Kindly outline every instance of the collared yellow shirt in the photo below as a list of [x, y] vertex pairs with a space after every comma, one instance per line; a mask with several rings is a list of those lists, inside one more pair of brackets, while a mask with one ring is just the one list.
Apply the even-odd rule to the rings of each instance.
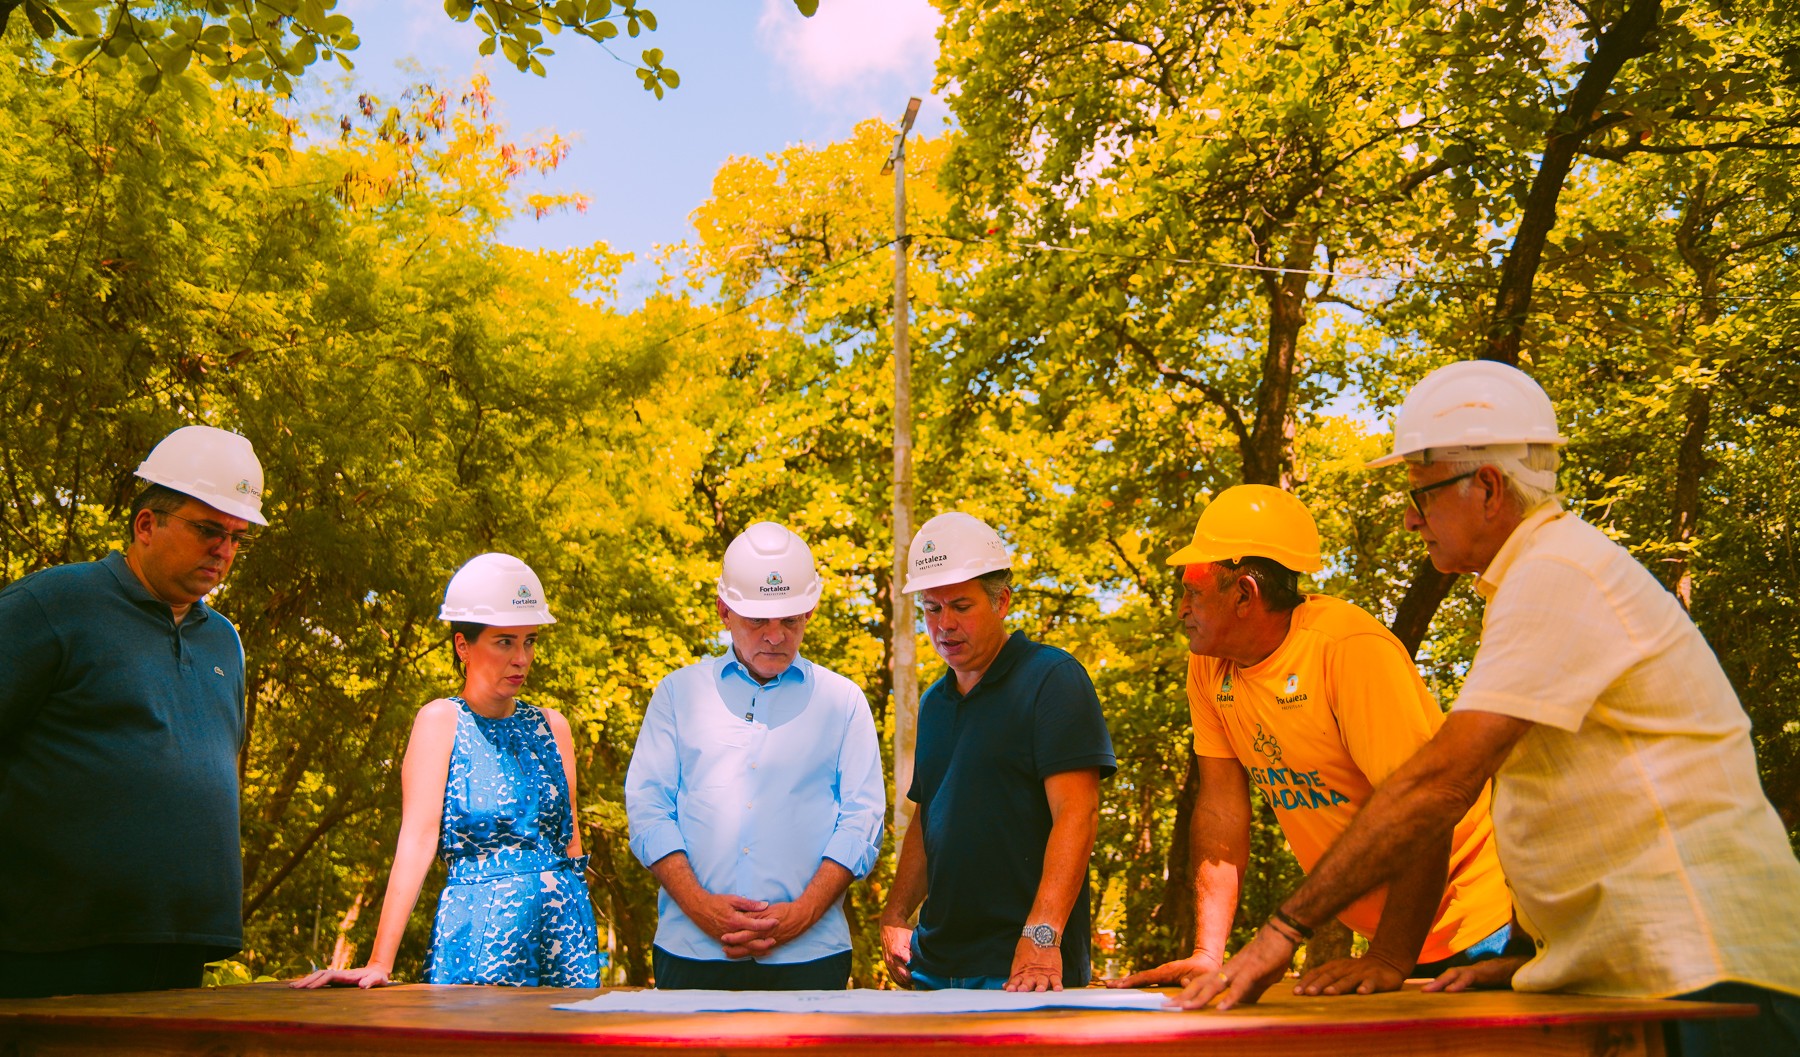
[[1498, 713], [1535, 723], [1510, 754], [1494, 782], [1493, 816], [1500, 853], [1521, 923], [1540, 940], [1538, 954], [1514, 976], [1514, 989], [1647, 997], [1672, 996], [1731, 979], [1800, 995], [1800, 865], [1760, 784], [1746, 715], [1711, 649], [1676, 600], [1621, 546], [1552, 501], [1530, 512], [1475, 584], [1487, 603], [1481, 644], [1453, 710]]
[[[1308, 871], [1348, 826], [1379, 784], [1431, 738], [1445, 718], [1400, 641], [1371, 615], [1349, 602], [1314, 594], [1293, 611], [1288, 636], [1268, 658], [1246, 669], [1224, 659], [1190, 655], [1188, 693], [1197, 755], [1238, 760], [1267, 799], [1299, 864]], [[1455, 828], [1446, 886], [1418, 960], [1429, 962], [1445, 959], [1483, 940], [1511, 920], [1510, 900], [1497, 858], [1485, 792]], [[1385, 903], [1385, 885], [1344, 908], [1338, 919], [1364, 937], [1374, 937]]]

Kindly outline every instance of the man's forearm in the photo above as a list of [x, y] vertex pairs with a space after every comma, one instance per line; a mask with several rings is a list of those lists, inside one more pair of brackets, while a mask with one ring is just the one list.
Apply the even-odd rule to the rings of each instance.
[[1028, 919], [1024, 924], [1050, 924], [1060, 932], [1064, 929], [1087, 874], [1097, 833], [1098, 793], [1098, 773], [1083, 771], [1068, 776], [1056, 775], [1047, 784], [1048, 789], [1059, 779], [1068, 779], [1065, 793], [1051, 795], [1052, 826], [1046, 841], [1044, 863]]
[[1390, 881], [1375, 935], [1371, 939], [1368, 955], [1384, 961], [1407, 974], [1415, 966], [1443, 898], [1447, 881], [1451, 834], [1447, 830], [1439, 840], [1427, 845], [1422, 853], [1407, 860]]
[[846, 891], [854, 876], [849, 869], [832, 859], [823, 859], [804, 890], [795, 900], [806, 909], [811, 920], [816, 921], [823, 917]]
[[1189, 824], [1189, 858], [1193, 865], [1195, 908], [1195, 952], [1222, 962], [1239, 901], [1243, 872], [1247, 869], [1251, 815], [1250, 795], [1243, 767], [1236, 760], [1202, 757], [1199, 764], [1200, 789]]
[[894, 879], [882, 913], [882, 924], [901, 927], [908, 922], [927, 894], [928, 881], [927, 862], [923, 841], [924, 809], [917, 809], [903, 836]]
[[699, 881], [685, 852], [674, 852], [658, 860], [650, 868], [651, 873], [678, 906], [691, 915], [694, 901], [700, 896], [708, 894]]
[[1374, 887], [1396, 876], [1401, 868], [1441, 847], [1513, 747], [1531, 727], [1531, 723], [1493, 714], [1452, 712], [1437, 735], [1386, 780], [1281, 909], [1302, 924], [1317, 925]]

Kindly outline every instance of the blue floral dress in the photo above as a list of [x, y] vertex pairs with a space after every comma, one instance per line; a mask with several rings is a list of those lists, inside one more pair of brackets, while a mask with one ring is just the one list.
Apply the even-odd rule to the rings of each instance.
[[496, 720], [476, 714], [462, 698], [451, 698], [460, 707], [445, 792], [439, 854], [448, 864], [448, 880], [438, 904], [425, 976], [429, 983], [593, 987], [598, 983], [597, 927], [584, 879], [587, 857], [567, 858], [574, 823], [563, 764], [549, 725], [541, 709], [521, 702], [510, 716]]

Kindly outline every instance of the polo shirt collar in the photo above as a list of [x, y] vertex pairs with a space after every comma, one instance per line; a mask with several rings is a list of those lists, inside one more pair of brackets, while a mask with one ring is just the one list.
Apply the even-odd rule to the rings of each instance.
[[[170, 605], [151, 594], [127, 564], [121, 552], [114, 550], [100, 560], [100, 564], [113, 574], [125, 596], [134, 604], [158, 607], [166, 616], [172, 612]], [[197, 600], [190, 608], [183, 622], [197, 623], [208, 618], [210, 610], [203, 600]]]
[[735, 673], [756, 686], [776, 686], [792, 683], [804, 684], [811, 676], [812, 663], [802, 656], [796, 655], [795, 660], [779, 675], [771, 683], [765, 684], [759, 681], [738, 658], [734, 648], [728, 648], [720, 661], [717, 671], [718, 677], [722, 679]]
[[[1022, 631], [1016, 630], [1011, 633], [991, 664], [984, 672], [970, 694], [997, 684], [1006, 677], [1028, 650], [1030, 642]], [[957, 691], [954, 671], [946, 671], [948, 689]], [[958, 697], [967, 697], [958, 691]]]
[[1532, 509], [1509, 536], [1486, 569], [1477, 575], [1474, 587], [1485, 600], [1491, 600], [1498, 590], [1511, 565], [1515, 563], [1528, 546], [1532, 537], [1545, 525], [1564, 516], [1566, 512], [1556, 498], [1552, 497]]

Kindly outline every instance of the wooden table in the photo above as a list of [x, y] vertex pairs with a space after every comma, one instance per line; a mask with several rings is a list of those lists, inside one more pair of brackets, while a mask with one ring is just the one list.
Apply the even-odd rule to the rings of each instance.
[[891, 1016], [745, 1013], [684, 1015], [587, 1014], [553, 1010], [552, 1004], [587, 998], [595, 992], [523, 988], [400, 986], [371, 991], [293, 991], [278, 983], [205, 990], [0, 1001], [0, 1057], [72, 1057], [85, 1054], [334, 1055], [571, 1054], [650, 1056], [644, 1051], [691, 1050], [708, 1056], [772, 1057], [768, 1051], [798, 1049], [813, 1054], [897, 1057], [901, 1051], [935, 1057], [1053, 1055], [1064, 1057], [1375, 1057], [1379, 1055], [1580, 1055], [1584, 1057], [1662, 1057], [1662, 1020], [1750, 1014], [1753, 1006], [1515, 994], [1508, 992], [1432, 995], [1413, 990], [1374, 996], [1299, 999], [1278, 984], [1260, 1004], [1224, 1013], [1048, 1011], [1000, 1015]]

